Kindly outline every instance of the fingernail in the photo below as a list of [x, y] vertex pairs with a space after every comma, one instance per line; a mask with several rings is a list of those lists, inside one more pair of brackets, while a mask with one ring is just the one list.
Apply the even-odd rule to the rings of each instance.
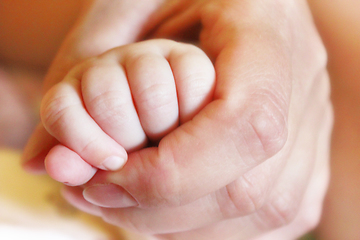
[[89, 202], [93, 204], [101, 207], [116, 208], [120, 208], [133, 207], [138, 206], [138, 203], [126, 190], [119, 186], [114, 184], [97, 184], [84, 189], [83, 194], [84, 198]]
[[123, 158], [116, 156], [110, 156], [112, 157], [108, 157], [102, 164], [103, 167], [107, 170], [114, 171], [118, 170], [125, 164], [126, 160]]

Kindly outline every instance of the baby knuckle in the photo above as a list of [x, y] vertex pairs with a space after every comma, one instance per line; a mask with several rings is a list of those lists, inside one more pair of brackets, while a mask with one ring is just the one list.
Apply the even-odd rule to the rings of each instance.
[[128, 111], [134, 105], [129, 90], [128, 85], [123, 84], [117, 85], [116, 84], [121, 81], [122, 73], [118, 72], [120, 68], [116, 65], [103, 65], [101, 63], [96, 66], [89, 67], [83, 74], [82, 79], [82, 91], [85, 105], [91, 116], [97, 120], [103, 121], [115, 124], [118, 124], [125, 121], [128, 116]]
[[[178, 57], [180, 64], [178, 64], [186, 69], [186, 75], [181, 71], [176, 75], [180, 75], [180, 80], [182, 81], [184, 86], [189, 86], [188, 89], [190, 92], [194, 87], [196, 91], [205, 89], [205, 92], [207, 92], [212, 88], [215, 82], [215, 71], [213, 66], [209, 59], [204, 57], [204, 53], [200, 52], [193, 52], [188, 54]], [[202, 66], [200, 67], [197, 66]]]
[[120, 91], [107, 91], [98, 95], [92, 99], [86, 104], [90, 111], [92, 116], [97, 119], [102, 119], [115, 124], [122, 122], [126, 119], [126, 115], [127, 111], [123, 111], [133, 104], [130, 98], [124, 98]]
[[[129, 78], [135, 78], [143, 84], [140, 87], [137, 91], [137, 96], [135, 100], [136, 104], [142, 108], [148, 110], [148, 112], [155, 111], [163, 111], [164, 107], [169, 106], [173, 107], [177, 100], [176, 94], [176, 90], [172, 73], [172, 71], [167, 61], [163, 57], [153, 53], [147, 53], [145, 54], [141, 54], [137, 56], [131, 57], [134, 59], [129, 60], [129, 64], [127, 67], [130, 69], [136, 69], [137, 72], [136, 75], [132, 74]], [[154, 81], [149, 81], [149, 79], [154, 79]]]
[[41, 105], [40, 113], [42, 122], [44, 125], [46, 129], [50, 130], [50, 132], [61, 130], [63, 125], [67, 122], [67, 118], [68, 118], [67, 114], [69, 110], [73, 105], [73, 103], [69, 102], [69, 100], [66, 95], [59, 94], [57, 95], [49, 96], [45, 98], [44, 99]]
[[144, 109], [148, 109], [148, 111], [161, 111], [167, 107], [168, 106], [173, 106], [174, 100], [176, 100], [173, 96], [177, 96], [170, 91], [169, 90], [169, 84], [164, 83], [161, 83], [157, 84], [153, 84], [144, 89], [140, 95], [139, 103]]

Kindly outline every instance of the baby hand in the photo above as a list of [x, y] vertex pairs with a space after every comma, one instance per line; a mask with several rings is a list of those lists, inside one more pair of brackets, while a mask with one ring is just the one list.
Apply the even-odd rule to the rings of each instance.
[[212, 63], [200, 49], [192, 45], [179, 43], [168, 40], [149, 40], [113, 49], [99, 56], [88, 60], [74, 67], [64, 79], [47, 92], [42, 102], [41, 111], [42, 123], [48, 133], [57, 139], [60, 143], [52, 148], [47, 154], [45, 163], [48, 174], [56, 180], [72, 185], [80, 185], [88, 181], [98, 169], [107, 170], [118, 170], [124, 165], [127, 159], [127, 152], [131, 152], [158, 142], [163, 137], [180, 125], [190, 120], [208, 103], [212, 100], [215, 81], [215, 73]]

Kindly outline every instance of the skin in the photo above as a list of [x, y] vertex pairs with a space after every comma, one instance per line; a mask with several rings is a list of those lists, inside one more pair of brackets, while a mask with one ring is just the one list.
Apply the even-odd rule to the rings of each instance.
[[[48, 91], [43, 100], [41, 110], [42, 122], [47, 131], [62, 143], [52, 149], [45, 159], [47, 173], [53, 178], [61, 182], [65, 182], [69, 185], [81, 185], [89, 181], [95, 173], [93, 165], [106, 170], [114, 166], [104, 166], [96, 162], [110, 156], [103, 157], [98, 154], [105, 152], [109, 156], [109, 149], [114, 148], [113, 154], [119, 154], [123, 159], [115, 170], [126, 163], [127, 154], [143, 148], [158, 141], [180, 125], [189, 121], [205, 106], [212, 100], [215, 81], [215, 73], [211, 62], [203, 52], [193, 45], [183, 44], [167, 40], [149, 40], [121, 47], [115, 48], [95, 58], [90, 59], [74, 67], [64, 79]], [[91, 151], [79, 151], [85, 147]]]
[[360, 18], [356, 11], [360, 6], [359, 2], [348, 0], [346, 1], [309, 1], [311, 7], [317, 24], [328, 52], [329, 60], [328, 67], [331, 78], [332, 90], [332, 100], [334, 107], [335, 117], [333, 134], [332, 138], [331, 165], [331, 180], [324, 206], [324, 213], [316, 233], [319, 239], [327, 239], [331, 240], [340, 239], [357, 239], [360, 234], [359, 226], [360, 218], [360, 205], [357, 203], [360, 196], [360, 191], [358, 186], [359, 180], [359, 165], [360, 153], [359, 149], [360, 135], [359, 115], [360, 111], [359, 99], [360, 83], [360, 74], [359, 70], [360, 58]]
[[[45, 92], [61, 80], [75, 64], [85, 57], [93, 56], [114, 47], [140, 39], [145, 36], [179, 39], [184, 37], [199, 41], [201, 47], [215, 64], [217, 80], [214, 91], [214, 99], [190, 121], [183, 124], [162, 138], [157, 147], [141, 149], [130, 154], [127, 164], [118, 171], [110, 172], [100, 171], [82, 188], [67, 188], [64, 194], [69, 201], [79, 208], [97, 215], [114, 224], [158, 238], [173, 239], [246, 239], [260, 237], [264, 234], [263, 239], [271, 239], [274, 235], [284, 239], [294, 239], [313, 228], [319, 219], [322, 203], [328, 180], [328, 154], [332, 115], [329, 97], [329, 83], [325, 67], [326, 55], [305, 1], [241, 1], [171, 1], [160, 7], [161, 1], [150, 1], [146, 8], [137, 1], [125, 2], [127, 8], [143, 14], [117, 14], [123, 8], [118, 1], [94, 1], [89, 4], [63, 43], [45, 80]], [[42, 169], [44, 157], [58, 142], [40, 125], [35, 132], [24, 153], [27, 169]], [[95, 163], [87, 159], [82, 159], [96, 167], [100, 160], [95, 158]], [[115, 197], [102, 198], [105, 193]], [[92, 151], [103, 152], [95, 147], [88, 154]], [[199, 30], [199, 20], [203, 25]], [[190, 36], [184, 32], [193, 32]], [[100, 22], [94, 19], [105, 19]]]
[[[360, 57], [358, 42], [359, 24], [356, 1], [313, 1], [309, 0], [316, 22], [328, 52], [329, 60], [328, 66], [332, 82], [332, 99], [336, 116], [332, 144], [332, 175], [330, 187], [325, 203], [324, 214], [317, 232], [319, 239], [353, 239], [360, 235], [358, 227], [359, 206], [356, 202], [359, 198], [358, 185], [358, 161], [359, 157], [358, 144], [358, 118], [356, 114], [360, 112], [357, 105], [359, 88], [359, 77], [356, 71]], [[26, 107], [22, 101], [14, 98], [19, 92], [18, 84], [12, 85], [13, 81], [16, 77], [7, 66], [12, 65], [26, 72], [25, 78], [32, 80], [35, 78], [40, 79], [43, 72], [49, 65], [60, 45], [77, 18], [82, 5], [81, 1], [71, 0], [61, 0], [61, 4], [57, 3], [49, 7], [49, 1], [32, 1], [24, 10], [22, 0], [0, 1], [0, 31], [3, 35], [0, 39], [0, 56], [3, 67], [0, 75], [1, 81], [6, 81], [0, 89], [12, 94], [1, 94], [1, 101], [12, 104], [15, 112], [10, 112], [9, 118], [24, 122], [18, 125], [24, 126], [33, 120], [28, 110], [20, 110]], [[22, 136], [9, 142], [1, 141], [1, 146], [21, 147], [26, 136]], [[68, 40], [62, 50], [68, 54], [77, 41], [82, 43], [81, 38], [74, 37], [72, 41]], [[291, 225], [305, 224], [300, 217], [295, 219]], [[64, 66], [65, 60], [60, 61], [52, 66]], [[65, 74], [70, 67], [55, 72]], [[36, 20], [36, 24], [29, 26], [29, 19]], [[35, 74], [27, 70], [28, 66], [36, 70]], [[19, 127], [14, 128], [23, 133], [28, 131], [28, 127], [20, 131]], [[73, 56], [75, 62], [82, 57]], [[279, 234], [271, 239], [280, 239]], [[318, 194], [316, 187], [312, 194]], [[16, 16], [23, 16], [15, 21]], [[58, 27], [53, 28], [50, 22]], [[39, 9], [46, 9], [46, 11], [39, 11]], [[54, 79], [61, 79], [61, 77], [54, 77]], [[2, 120], [6, 119], [2, 113]], [[11, 108], [5, 107], [7, 111]], [[94, 39], [92, 35], [89, 39]]]

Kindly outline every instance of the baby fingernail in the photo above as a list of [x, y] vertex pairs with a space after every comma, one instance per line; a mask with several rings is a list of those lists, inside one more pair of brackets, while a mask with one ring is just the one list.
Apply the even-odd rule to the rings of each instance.
[[138, 205], [137, 201], [125, 190], [121, 187], [117, 185], [113, 184], [99, 184], [88, 187], [83, 191], [83, 195], [85, 199], [89, 202], [93, 204], [101, 207], [120, 208], [139, 206]]
[[112, 157], [108, 157], [102, 164], [103, 167], [107, 170], [114, 171], [118, 170], [125, 164], [126, 160], [123, 158], [116, 156], [110, 156]]

